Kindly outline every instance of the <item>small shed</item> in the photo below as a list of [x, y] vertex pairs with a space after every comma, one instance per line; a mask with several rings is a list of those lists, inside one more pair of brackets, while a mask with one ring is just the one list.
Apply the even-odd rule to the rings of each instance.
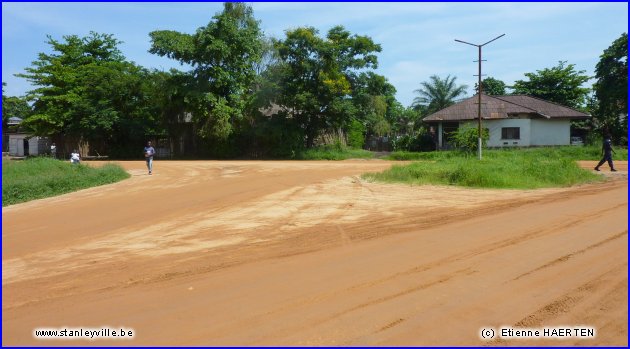
[[19, 157], [30, 156], [45, 155], [50, 153], [50, 138], [34, 136], [30, 134], [21, 133], [9, 134], [9, 156], [14, 156]]

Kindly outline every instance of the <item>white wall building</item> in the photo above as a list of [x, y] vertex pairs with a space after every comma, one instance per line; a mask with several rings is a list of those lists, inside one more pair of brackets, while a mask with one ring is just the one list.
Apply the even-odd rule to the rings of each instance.
[[[482, 127], [489, 131], [488, 147], [516, 147], [569, 145], [571, 136], [571, 120], [578, 119], [587, 119], [590, 115], [570, 108], [536, 98], [522, 95], [506, 96], [492, 96], [482, 95], [482, 106], [481, 110], [482, 122]], [[424, 121], [437, 128], [437, 138], [439, 149], [449, 148], [449, 133], [460, 127], [478, 127], [478, 96], [474, 96], [427, 116]]]
[[50, 153], [50, 142], [48, 138], [44, 137], [38, 137], [28, 134], [18, 133], [18, 134], [9, 134], [9, 156], [14, 156], [18, 157], [44, 155]]

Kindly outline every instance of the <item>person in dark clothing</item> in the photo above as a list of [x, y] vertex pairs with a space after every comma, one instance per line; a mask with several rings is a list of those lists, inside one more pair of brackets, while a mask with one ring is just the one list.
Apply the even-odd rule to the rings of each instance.
[[617, 171], [614, 167], [612, 159], [612, 153], [615, 153], [613, 149], [612, 148], [611, 136], [607, 135], [604, 140], [602, 147], [602, 153], [603, 157], [596, 167], [594, 168], [596, 171], [600, 171], [599, 167], [601, 166], [607, 161], [611, 169], [612, 172]]

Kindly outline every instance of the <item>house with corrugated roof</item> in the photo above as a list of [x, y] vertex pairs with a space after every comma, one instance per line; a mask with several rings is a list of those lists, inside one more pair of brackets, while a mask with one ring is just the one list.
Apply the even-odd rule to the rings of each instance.
[[[530, 96], [521, 95], [492, 96], [481, 94], [481, 111], [482, 127], [489, 131], [488, 147], [516, 147], [569, 145], [571, 136], [571, 120], [587, 119], [590, 115], [571, 108]], [[478, 111], [478, 96], [476, 95], [427, 116], [422, 120], [436, 129], [438, 146], [441, 149], [449, 148], [450, 133], [461, 127], [477, 127]]]

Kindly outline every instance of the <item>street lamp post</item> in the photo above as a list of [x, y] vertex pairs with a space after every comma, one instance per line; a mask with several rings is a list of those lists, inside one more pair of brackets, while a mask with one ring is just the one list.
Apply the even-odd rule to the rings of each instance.
[[485, 43], [480, 45], [474, 44], [467, 42], [461, 40], [455, 39], [455, 41], [466, 44], [478, 47], [478, 159], [481, 160], [482, 156], [482, 134], [481, 111], [481, 102], [482, 86], [481, 79], [482, 75], [481, 73], [482, 51], [482, 47], [504, 36], [506, 34], [503, 34]]

